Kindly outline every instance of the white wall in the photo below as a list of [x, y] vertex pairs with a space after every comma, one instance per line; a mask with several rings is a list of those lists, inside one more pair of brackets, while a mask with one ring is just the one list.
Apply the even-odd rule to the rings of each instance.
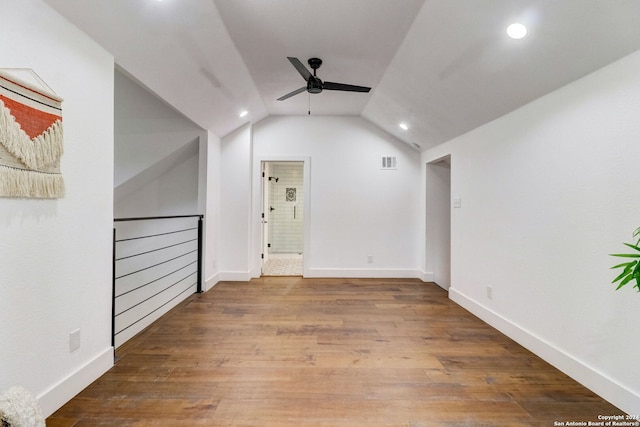
[[[222, 168], [221, 149], [221, 140], [214, 134], [208, 131], [206, 144], [201, 142], [200, 151], [201, 171], [204, 171], [205, 177], [200, 179], [200, 187], [204, 192], [204, 197], [200, 197], [201, 202], [204, 201], [204, 208], [200, 210], [205, 213], [204, 226], [204, 252], [203, 256], [204, 272], [204, 287], [207, 291], [219, 281], [220, 265], [221, 219], [221, 172]], [[203, 180], [206, 185], [202, 186]]]
[[[3, 6], [0, 30], [2, 67], [32, 67], [63, 99], [64, 149], [61, 166], [66, 185], [66, 197], [55, 200], [0, 199], [0, 381], [0, 391], [15, 385], [25, 386], [39, 397], [44, 414], [48, 415], [95, 379], [112, 365], [110, 305], [111, 295], [111, 248], [113, 188], [113, 58], [81, 32], [39, 0], [24, 0]], [[69, 348], [69, 333], [80, 328], [81, 347], [72, 353]]]
[[251, 276], [249, 262], [249, 248], [251, 200], [251, 178], [252, 130], [251, 126], [247, 124], [221, 139], [221, 171], [220, 178], [221, 190], [220, 195], [221, 216], [220, 220], [222, 225], [220, 232], [220, 280], [248, 280]]
[[172, 164], [170, 169], [131, 192], [114, 204], [114, 218], [124, 218], [144, 216], [189, 215], [200, 214], [198, 203], [199, 154], [192, 155], [176, 164]]
[[[631, 55], [497, 120], [425, 153], [424, 163], [450, 153], [452, 157], [452, 193], [462, 198], [462, 208], [452, 210], [452, 298], [551, 362], [625, 411], [635, 414], [640, 406], [640, 370], [636, 368], [640, 295], [630, 287], [616, 292], [610, 283], [616, 273], [608, 269], [617, 261], [608, 254], [625, 250], [621, 242], [631, 241], [631, 232], [640, 225], [640, 200], [636, 192], [640, 176], [638, 161], [640, 157], [640, 51]], [[486, 288], [493, 287], [493, 299], [487, 298]]]
[[[419, 251], [420, 238], [416, 230], [420, 228], [420, 154], [360, 117], [290, 117], [272, 116], [255, 125], [253, 134], [254, 176], [258, 176], [260, 159], [287, 160], [292, 156], [308, 156], [310, 163], [310, 191], [304, 194], [310, 202], [309, 221], [309, 249], [304, 252], [305, 274], [312, 277], [333, 276], [390, 277], [418, 277], [420, 261]], [[259, 179], [254, 178], [252, 223], [254, 237], [253, 242], [260, 241], [260, 212]], [[398, 156], [398, 170], [381, 170], [381, 156]], [[254, 243], [251, 251], [259, 253], [259, 245]], [[373, 263], [368, 263], [368, 255], [373, 256]]]
[[206, 184], [206, 162], [201, 164], [200, 155], [206, 160], [206, 146], [207, 133], [121, 71], [115, 71], [115, 191], [114, 217], [123, 217], [175, 215], [187, 215], [201, 213], [206, 192], [199, 184], [203, 180]]
[[114, 184], [116, 188], [157, 163], [185, 145], [197, 139], [206, 137], [206, 132], [125, 74], [118, 70], [115, 74], [115, 161]]

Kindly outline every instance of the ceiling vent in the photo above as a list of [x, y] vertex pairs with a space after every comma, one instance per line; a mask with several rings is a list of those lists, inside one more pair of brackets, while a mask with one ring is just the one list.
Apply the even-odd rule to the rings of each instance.
[[383, 156], [382, 159], [382, 165], [381, 169], [386, 170], [393, 170], [397, 169], [397, 158], [394, 156]]

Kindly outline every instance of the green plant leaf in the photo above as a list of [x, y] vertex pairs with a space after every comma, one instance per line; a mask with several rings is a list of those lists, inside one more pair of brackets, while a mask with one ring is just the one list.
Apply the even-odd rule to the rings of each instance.
[[622, 257], [635, 258], [640, 258], [640, 254], [610, 254], [610, 256]]
[[633, 275], [628, 275], [627, 277], [622, 280], [616, 289], [617, 290], [618, 290], [625, 285], [630, 281], [633, 279]]
[[[627, 264], [623, 271], [611, 282], [614, 283], [626, 276], [630, 274], [634, 277], [638, 277], [638, 268], [640, 265], [637, 260]], [[632, 268], [635, 266], [635, 269]]]
[[630, 265], [632, 266], [637, 264], [638, 262], [638, 260], [634, 260], [634, 261], [624, 263], [616, 265], [609, 268], [612, 269], [619, 268], [625, 266], [625, 267]]
[[628, 253], [608, 254], [611, 256], [623, 258], [637, 258], [634, 260], [617, 264], [609, 268], [612, 269], [622, 268], [622, 270], [612, 282], [612, 284], [619, 282], [616, 289], [617, 290], [621, 288], [633, 280], [634, 282], [633, 287], [638, 289], [640, 293], [640, 260], [636, 259], [640, 257], [640, 226], [634, 230], [633, 235], [634, 240], [637, 240], [635, 245], [630, 243], [622, 243], [626, 246], [637, 252], [635, 253]]
[[636, 250], [640, 252], [640, 247], [639, 247], [636, 245], [631, 244], [627, 243], [624, 243], [624, 245], [625, 245]]
[[630, 272], [633, 268], [635, 264], [636, 267], [638, 263], [637, 260], [628, 265], [624, 270], [626, 272]]
[[626, 269], [616, 277], [611, 283], [615, 283], [624, 277], [630, 274], [630, 272]]

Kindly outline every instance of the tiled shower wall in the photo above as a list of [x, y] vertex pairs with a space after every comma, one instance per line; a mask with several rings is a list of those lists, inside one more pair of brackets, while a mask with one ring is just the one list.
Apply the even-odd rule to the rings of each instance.
[[303, 175], [303, 162], [289, 162], [287, 163], [271, 163], [268, 175], [279, 178], [277, 183], [273, 180], [267, 182], [270, 187], [269, 197], [270, 205], [273, 209], [269, 215], [269, 242], [271, 246], [268, 253], [303, 253], [303, 208], [304, 204]]

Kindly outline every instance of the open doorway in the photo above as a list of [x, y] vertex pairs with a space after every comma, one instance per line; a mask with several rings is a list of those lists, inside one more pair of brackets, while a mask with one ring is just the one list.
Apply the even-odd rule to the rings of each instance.
[[451, 284], [451, 157], [447, 156], [426, 164], [426, 271], [432, 273], [434, 282], [444, 289], [448, 290]]
[[262, 203], [262, 276], [303, 276], [304, 218], [304, 162], [294, 161], [262, 162], [262, 194], [263, 198]]

